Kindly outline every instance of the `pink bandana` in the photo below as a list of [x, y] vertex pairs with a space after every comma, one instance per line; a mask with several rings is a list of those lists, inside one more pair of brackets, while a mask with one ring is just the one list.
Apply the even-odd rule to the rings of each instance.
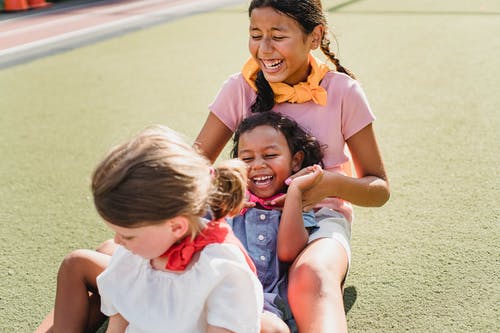
[[[283, 193], [279, 193], [268, 198], [261, 198], [248, 191], [247, 192], [247, 202], [251, 202], [255, 203], [265, 209], [271, 210], [276, 208], [276, 206], [265, 204], [285, 194]], [[240, 215], [244, 215], [247, 212], [248, 208], [243, 208], [240, 213]]]

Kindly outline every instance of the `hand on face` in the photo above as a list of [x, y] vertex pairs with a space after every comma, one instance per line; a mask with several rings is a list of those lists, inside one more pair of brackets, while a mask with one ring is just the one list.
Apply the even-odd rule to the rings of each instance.
[[285, 182], [290, 187], [296, 187], [302, 192], [309, 190], [313, 187], [320, 182], [323, 176], [323, 170], [320, 165], [315, 165], [304, 168], [292, 176], [288, 178]]
[[[289, 189], [295, 187], [302, 192], [303, 211], [310, 211], [314, 206], [325, 198], [318, 189], [320, 183], [323, 177], [324, 172], [320, 165], [314, 165], [302, 169], [287, 179], [286, 183], [289, 185]], [[274, 206], [281, 207], [284, 205], [287, 196], [285, 195], [267, 203]]]

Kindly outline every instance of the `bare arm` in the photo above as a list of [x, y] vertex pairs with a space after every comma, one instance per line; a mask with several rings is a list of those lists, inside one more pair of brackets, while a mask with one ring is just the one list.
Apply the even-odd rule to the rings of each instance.
[[309, 236], [307, 231], [304, 226], [302, 202], [303, 192], [320, 182], [323, 175], [323, 171], [319, 165], [306, 168], [308, 173], [294, 179], [289, 186], [286, 196], [278, 231], [277, 246], [277, 250], [279, 259], [286, 262], [290, 262], [294, 260], [300, 252], [304, 249], [307, 244]]
[[200, 151], [204, 155], [213, 163], [217, 158], [231, 137], [233, 133], [225, 124], [212, 113], [209, 114], [205, 122], [196, 139], [194, 144]]
[[[339, 173], [325, 171], [321, 181], [313, 187], [303, 192], [303, 203], [304, 211], [310, 210], [318, 203], [326, 197], [338, 197], [350, 202], [355, 205], [361, 206], [372, 207], [382, 206], [388, 200], [390, 195], [389, 184], [375, 136], [372, 125], [370, 124], [364, 128], [347, 140], [348, 145], [351, 153], [356, 171], [357, 178], [346, 176]], [[280, 199], [277, 199], [275, 204], [280, 205]], [[296, 175], [302, 175], [301, 171]]]
[[119, 314], [117, 314], [112, 316], [109, 319], [108, 326], [106, 332], [107, 333], [124, 333], [128, 325], [128, 322]]
[[358, 178], [348, 177], [336, 174], [331, 175], [332, 186], [330, 188], [330, 196], [337, 196], [354, 204], [359, 206], [374, 207], [381, 206], [386, 203], [390, 195], [389, 184], [372, 125], [370, 124], [347, 140], [348, 145], [351, 153]]

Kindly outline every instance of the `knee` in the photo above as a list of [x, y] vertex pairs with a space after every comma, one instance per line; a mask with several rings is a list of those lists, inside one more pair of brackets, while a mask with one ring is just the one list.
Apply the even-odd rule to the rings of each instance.
[[75, 250], [65, 256], [62, 261], [59, 268], [58, 275], [58, 280], [69, 274], [74, 274], [81, 269], [83, 262], [87, 260], [86, 250]]
[[116, 249], [117, 245], [114, 240], [115, 239], [108, 239], [100, 244], [96, 249], [97, 252], [109, 255], [112, 255]]
[[79, 249], [73, 251], [64, 257], [59, 268], [57, 279], [58, 279], [58, 282], [69, 281], [74, 281], [78, 280], [86, 284], [90, 278], [98, 263], [95, 257], [95, 251], [88, 250], [84, 249]]
[[[322, 247], [312, 248], [312, 251], [306, 252], [304, 256], [298, 260], [291, 268], [289, 278], [289, 293], [295, 295], [308, 294], [312, 294], [320, 296], [334, 292], [340, 289], [346, 273], [348, 264], [347, 256], [339, 248], [333, 247], [327, 242], [323, 242]], [[319, 253], [317, 250], [321, 250]]]
[[290, 330], [283, 320], [277, 316], [273, 314], [266, 311], [264, 311], [261, 316], [261, 326], [260, 333], [290, 333]]
[[299, 295], [310, 294], [314, 294], [318, 295], [324, 292], [325, 286], [329, 284], [327, 282], [329, 275], [331, 278], [331, 274], [328, 274], [327, 269], [325, 268], [315, 266], [308, 263], [303, 263], [294, 267], [290, 273], [289, 282], [289, 292], [293, 294]]

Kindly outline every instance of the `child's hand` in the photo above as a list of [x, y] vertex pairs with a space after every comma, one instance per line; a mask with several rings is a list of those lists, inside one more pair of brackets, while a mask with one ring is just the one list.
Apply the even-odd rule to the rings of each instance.
[[256, 206], [256, 203], [251, 201], [249, 201], [250, 195], [251, 194], [247, 191], [243, 204], [243, 207], [241, 208], [245, 209], [252, 208]]
[[[320, 165], [314, 165], [305, 168], [288, 178], [285, 182], [290, 187], [294, 187], [302, 192], [309, 190], [313, 187], [320, 182], [323, 176], [323, 170]], [[271, 201], [266, 203], [267, 204], [278, 207], [283, 207], [286, 199], [286, 195], [283, 195]], [[312, 205], [310, 208], [309, 206], [304, 208], [305, 211], [312, 209]]]
[[310, 189], [320, 182], [323, 176], [323, 170], [320, 165], [314, 165], [305, 168], [301, 170], [297, 173], [292, 176], [293, 177], [288, 178], [286, 182], [289, 188], [296, 187], [302, 192], [306, 191], [306, 190]]

